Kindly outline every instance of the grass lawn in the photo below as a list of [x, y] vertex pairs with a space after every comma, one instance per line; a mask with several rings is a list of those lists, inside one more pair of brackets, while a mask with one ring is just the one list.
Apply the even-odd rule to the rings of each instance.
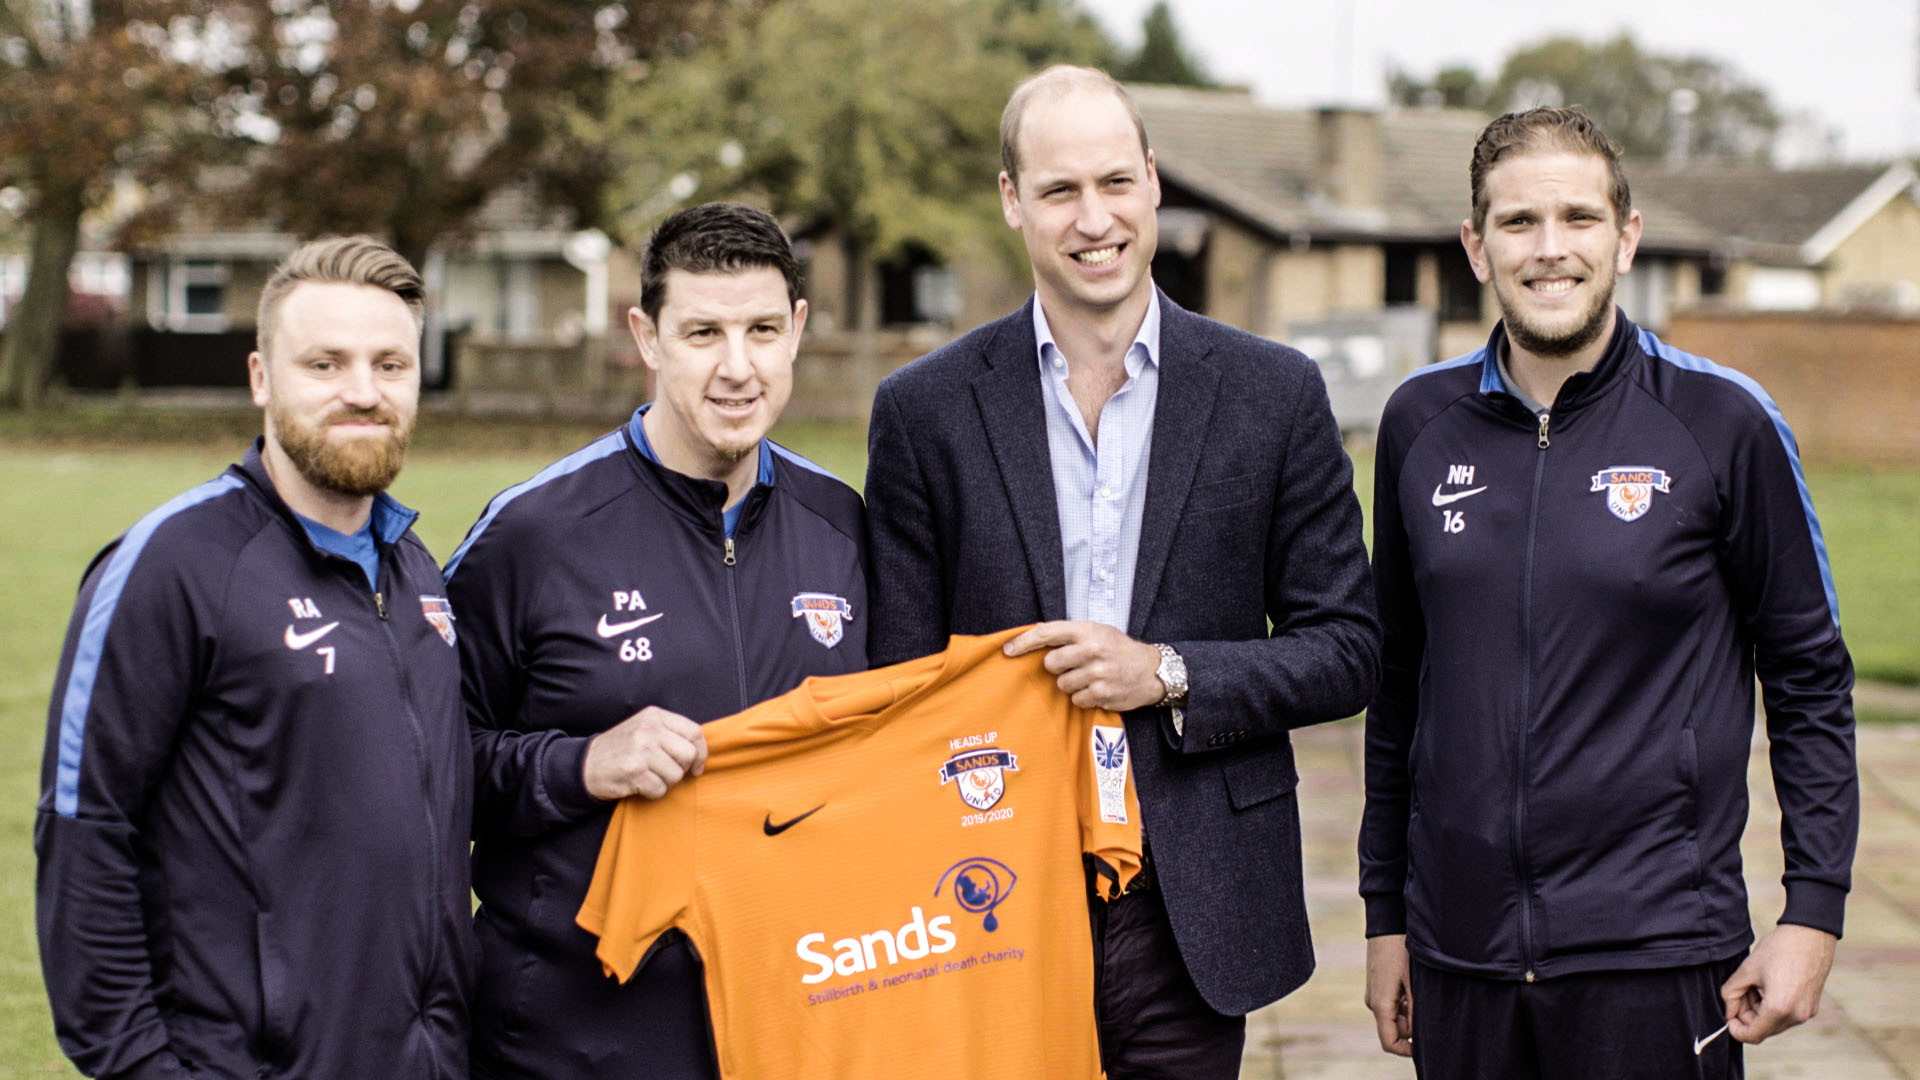
[[[52, 673], [80, 575], [93, 552], [163, 500], [214, 475], [236, 456], [249, 432], [257, 431], [257, 414], [171, 414], [107, 409], [36, 418], [0, 417], [0, 612], [7, 630], [0, 638], [0, 1078], [73, 1075], [54, 1043], [41, 983], [33, 928], [31, 832]], [[1863, 676], [1920, 684], [1920, 494], [1920, 470], [1817, 469], [1809, 478], [1827, 531], [1847, 634]], [[489, 497], [599, 433], [601, 426], [428, 419], [395, 495], [423, 512], [418, 532], [438, 557], [450, 555]], [[864, 434], [850, 426], [785, 426], [776, 437], [858, 487], [865, 473]], [[1370, 497], [1371, 456], [1362, 454], [1356, 470], [1364, 504]]]

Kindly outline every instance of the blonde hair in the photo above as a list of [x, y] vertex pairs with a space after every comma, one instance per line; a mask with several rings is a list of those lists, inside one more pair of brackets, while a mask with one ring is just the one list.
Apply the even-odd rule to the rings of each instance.
[[405, 303], [417, 329], [424, 323], [424, 285], [416, 269], [388, 245], [365, 235], [319, 238], [298, 247], [275, 268], [262, 292], [256, 313], [256, 348], [264, 354], [271, 337], [280, 304], [299, 284], [308, 283], [367, 285], [393, 293]]

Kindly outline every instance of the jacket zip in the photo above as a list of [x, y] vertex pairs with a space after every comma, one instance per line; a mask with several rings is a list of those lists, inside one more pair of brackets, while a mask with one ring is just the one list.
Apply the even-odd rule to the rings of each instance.
[[1522, 671], [1523, 707], [1516, 746], [1513, 850], [1521, 909], [1524, 982], [1534, 983], [1531, 917], [1531, 884], [1524, 839], [1528, 733], [1533, 713], [1531, 678], [1533, 667], [1533, 640], [1531, 630], [1531, 613], [1537, 527], [1546, 453], [1550, 445], [1549, 430], [1550, 412], [1542, 411], [1538, 416], [1536, 467], [1528, 522], [1522, 619], [1522, 636], [1526, 651], [1526, 662]]
[[738, 595], [736, 567], [737, 559], [734, 539], [730, 536], [724, 539], [724, 561], [730, 603], [731, 627], [734, 641], [740, 706], [741, 711], [749, 707], [748, 686]]
[[[418, 763], [429, 853], [430, 897], [435, 898], [429, 909], [434, 929], [426, 971], [433, 971], [443, 944], [443, 923], [439, 915], [437, 899], [441, 891], [440, 843], [432, 811], [431, 767], [424, 730], [416, 713], [398, 642], [393, 632], [383, 592], [378, 589], [372, 594], [415, 745]], [[431, 1032], [425, 1041], [435, 1076], [444, 1074]], [[425, 1030], [423, 1010], [415, 1021]]]

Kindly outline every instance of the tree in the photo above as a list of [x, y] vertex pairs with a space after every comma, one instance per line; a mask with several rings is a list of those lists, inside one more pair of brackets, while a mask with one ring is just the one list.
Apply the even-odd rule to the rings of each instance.
[[0, 407], [36, 407], [53, 371], [61, 320], [67, 304], [69, 270], [78, 247], [83, 216], [106, 198], [117, 175], [152, 179], [176, 171], [206, 147], [210, 129], [191, 107], [189, 89], [207, 72], [209, 59], [189, 47], [226, 11], [227, 4], [181, 0], [95, 0], [89, 5], [56, 0], [0, 0], [0, 188], [14, 187], [24, 195], [31, 243], [27, 283], [0, 344]]
[[1682, 158], [1754, 159], [1766, 156], [1781, 120], [1763, 89], [1720, 62], [1703, 56], [1670, 56], [1643, 52], [1628, 34], [1594, 46], [1571, 38], [1554, 38], [1515, 52], [1506, 61], [1488, 96], [1489, 109], [1504, 111], [1544, 104], [1577, 106], [1594, 118], [1626, 155], [1643, 160]]
[[1087, 21], [1049, 2], [986, 0], [783, 0], [758, 9], [702, 46], [666, 59], [617, 93], [606, 138], [621, 156], [620, 180], [610, 195], [615, 229], [634, 241], [676, 205], [734, 197], [762, 201], [780, 218], [833, 231], [847, 255], [850, 324], [870, 329], [876, 313], [868, 295], [874, 262], [901, 256], [917, 247], [948, 258], [972, 236], [1004, 234], [993, 180], [999, 169], [998, 118], [1008, 90], [1040, 61], [1095, 59], [1105, 43]]
[[1124, 81], [1210, 88], [1217, 85], [1198, 60], [1191, 56], [1180, 36], [1167, 0], [1157, 0], [1142, 19], [1143, 39], [1138, 51], [1122, 65], [1116, 76]]
[[235, 216], [266, 216], [294, 233], [365, 231], [383, 236], [418, 266], [435, 242], [461, 233], [495, 192], [524, 182], [544, 204], [573, 209], [582, 225], [596, 220], [611, 165], [602, 148], [582, 138], [577, 118], [599, 116], [612, 78], [701, 15], [706, 0], [427, 0], [339, 3], [332, 0], [278, 0], [254, 6], [245, 31], [248, 52], [222, 99], [226, 128], [258, 145], [248, 185], [226, 204]]
[[1488, 90], [1471, 67], [1456, 64], [1441, 68], [1429, 83], [1403, 69], [1390, 67], [1388, 78], [1388, 99], [1393, 104], [1411, 107], [1482, 108], [1485, 104]]

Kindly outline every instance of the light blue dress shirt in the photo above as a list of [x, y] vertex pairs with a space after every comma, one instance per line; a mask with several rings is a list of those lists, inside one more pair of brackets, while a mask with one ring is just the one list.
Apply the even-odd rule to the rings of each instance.
[[1037, 356], [1041, 369], [1047, 434], [1064, 557], [1066, 618], [1100, 622], [1127, 632], [1143, 514], [1160, 360], [1160, 308], [1156, 291], [1124, 362], [1127, 380], [1103, 406], [1098, 418], [1098, 443], [1089, 433], [1066, 381], [1073, 359], [1060, 353], [1037, 295], [1033, 304]]

